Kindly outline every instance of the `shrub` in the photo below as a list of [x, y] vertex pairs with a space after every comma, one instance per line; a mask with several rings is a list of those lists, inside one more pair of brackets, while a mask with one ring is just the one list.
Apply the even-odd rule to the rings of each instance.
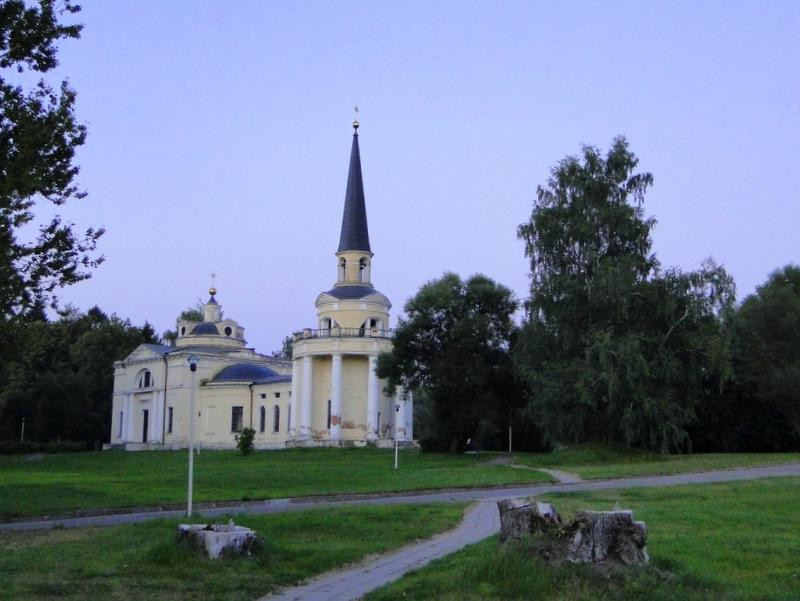
[[236, 436], [237, 448], [241, 451], [242, 455], [248, 455], [254, 450], [254, 439], [256, 432], [253, 428], [244, 428], [240, 434]]

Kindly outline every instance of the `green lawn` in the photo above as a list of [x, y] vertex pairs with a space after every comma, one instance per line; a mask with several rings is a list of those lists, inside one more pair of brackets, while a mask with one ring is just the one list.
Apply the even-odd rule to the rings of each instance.
[[750, 482], [552, 495], [546, 497], [566, 517], [578, 508], [610, 509], [616, 506], [633, 509], [636, 518], [644, 520], [648, 527], [648, 549], [654, 562], [646, 569], [597, 570], [587, 566], [548, 567], [525, 553], [525, 545], [501, 548], [493, 537], [422, 569], [368, 596], [369, 601], [396, 599], [433, 599], [441, 601], [481, 601], [494, 599], [552, 601], [586, 601], [601, 599], [612, 601], [731, 600], [760, 601], [797, 601], [800, 597], [800, 478], [777, 478]]
[[[194, 501], [248, 500], [341, 493], [403, 491], [438, 488], [487, 486], [549, 481], [549, 476], [532, 471], [520, 470], [475, 461], [474, 457], [404, 451], [400, 455], [400, 470], [394, 471], [392, 451], [373, 449], [328, 449], [322, 448], [258, 452], [245, 458], [235, 451], [202, 451], [195, 459]], [[111, 451], [102, 453], [84, 453], [35, 456], [0, 456], [0, 518], [54, 514], [71, 511], [184, 502], [186, 493], [187, 452], [133, 452]]]
[[595, 479], [683, 473], [740, 467], [796, 462], [800, 462], [800, 453], [728, 453], [677, 455], [665, 455], [643, 451], [588, 444], [570, 447], [549, 453], [515, 453], [516, 463], [533, 467], [551, 468], [576, 473], [586, 479]]
[[380, 553], [454, 527], [460, 522], [464, 505], [394, 505], [381, 507], [337, 508], [263, 516], [237, 516], [237, 522], [257, 529], [266, 542], [264, 550], [249, 558], [209, 560], [197, 552], [175, 544], [175, 530], [179, 520], [166, 520], [114, 527], [42, 531], [30, 533], [4, 533], [0, 539], [0, 599], [76, 600], [81, 599], [124, 600], [252, 600], [275, 589], [360, 559], [369, 554]]

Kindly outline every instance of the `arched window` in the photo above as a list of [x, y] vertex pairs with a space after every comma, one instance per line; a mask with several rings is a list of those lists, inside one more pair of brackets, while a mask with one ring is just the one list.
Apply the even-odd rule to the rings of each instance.
[[280, 407], [277, 405], [275, 405], [273, 411], [273, 433], [279, 432], [280, 426]]
[[364, 336], [366, 330], [367, 335], [371, 335], [371, 331], [374, 329], [379, 330], [382, 328], [382, 319], [372, 317], [366, 320], [362, 325], [359, 330], [359, 336]]
[[364, 284], [367, 280], [366, 275], [367, 275], [366, 268], [366, 259], [362, 257], [359, 261], [359, 281]]
[[261, 405], [260, 409], [259, 431], [262, 433], [265, 432], [266, 410], [265, 406]]
[[345, 258], [341, 257], [339, 264], [339, 275], [338, 280], [340, 281], [344, 281], [345, 279], [346, 262]]
[[149, 370], [143, 370], [139, 375], [137, 383], [137, 388], [146, 388], [154, 386], [154, 381]]
[[323, 330], [327, 330], [329, 331], [331, 329], [332, 321], [330, 318], [325, 318], [321, 320], [321, 329]]

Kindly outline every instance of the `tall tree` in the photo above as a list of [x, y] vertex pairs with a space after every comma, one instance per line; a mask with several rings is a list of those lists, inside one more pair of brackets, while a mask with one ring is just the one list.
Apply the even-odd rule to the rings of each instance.
[[[38, 225], [38, 234], [34, 234], [34, 207], [37, 202], [47, 202], [60, 206], [70, 200], [83, 198], [85, 194], [75, 181], [79, 169], [75, 162], [75, 150], [85, 142], [86, 130], [74, 115], [75, 93], [66, 80], [55, 86], [42, 78], [30, 85], [31, 73], [47, 74], [58, 65], [56, 45], [61, 39], [79, 38], [82, 25], [59, 23], [60, 17], [77, 13], [81, 8], [69, 1], [40, 0], [37, 5], [29, 6], [22, 0], [1, 0], [0, 5], [0, 154], [0, 307], [3, 319], [41, 313], [42, 306], [56, 306], [55, 289], [89, 278], [91, 269], [103, 260], [93, 253], [103, 229], [88, 228], [83, 234], [76, 234], [73, 225], [58, 216]], [[9, 80], [16, 75], [19, 82]]]
[[406, 317], [400, 319], [395, 334], [392, 352], [379, 356], [378, 377], [387, 378], [389, 392], [397, 386], [420, 392], [431, 401], [432, 426], [430, 438], [422, 441], [425, 448], [444, 448], [454, 451], [462, 449], [468, 437], [484, 441], [507, 423], [508, 404], [514, 400], [509, 397], [509, 383], [513, 378], [509, 350], [513, 326], [512, 316], [518, 305], [509, 289], [482, 275], [475, 275], [464, 281], [456, 274], [449, 273], [426, 284], [404, 306]]
[[784, 450], [800, 448], [800, 266], [788, 265], [770, 275], [767, 281], [743, 301], [737, 312], [734, 323], [734, 352], [735, 380], [733, 410], [728, 410], [729, 418], [723, 429], [730, 437], [724, 442], [738, 450]]
[[718, 316], [733, 303], [733, 281], [722, 268], [710, 262], [697, 272], [685, 273], [675, 269], [663, 272], [652, 250], [651, 233], [655, 220], [644, 216], [643, 203], [646, 191], [654, 183], [651, 173], [635, 173], [638, 162], [624, 138], [616, 138], [605, 156], [595, 147], [584, 147], [582, 157], [567, 157], [554, 168], [546, 186], [539, 187], [530, 220], [517, 230], [531, 264], [531, 293], [526, 305], [527, 317], [514, 352], [517, 373], [526, 382], [532, 413], [552, 443], [588, 440], [618, 441], [663, 451], [687, 447], [687, 428], [694, 418], [694, 403], [710, 374], [724, 374], [724, 353]]

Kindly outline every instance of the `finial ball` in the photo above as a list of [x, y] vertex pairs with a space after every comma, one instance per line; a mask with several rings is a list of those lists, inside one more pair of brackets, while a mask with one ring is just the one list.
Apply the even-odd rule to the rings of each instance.
[[212, 296], [216, 295], [217, 291], [216, 288], [212, 286], [209, 290], [209, 294]]
[[357, 119], [353, 121], [353, 127], [356, 131], [359, 128], [360, 124], [358, 120]]

